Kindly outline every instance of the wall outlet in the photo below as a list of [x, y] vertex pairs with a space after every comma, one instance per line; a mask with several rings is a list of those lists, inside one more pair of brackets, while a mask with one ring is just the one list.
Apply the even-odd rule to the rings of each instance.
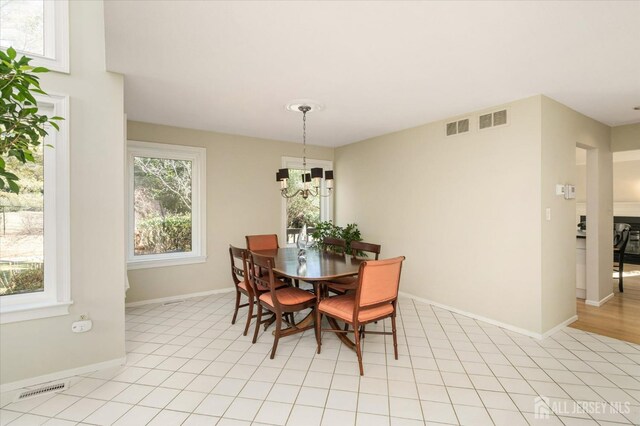
[[72, 323], [72, 332], [77, 333], [81, 333], [89, 331], [92, 329], [92, 321], [90, 320], [80, 320], [82, 321], [77, 321]]

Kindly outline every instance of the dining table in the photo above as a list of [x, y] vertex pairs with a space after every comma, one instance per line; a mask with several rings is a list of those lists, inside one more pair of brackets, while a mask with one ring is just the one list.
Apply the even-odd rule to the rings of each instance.
[[[351, 277], [357, 275], [363, 259], [349, 255], [337, 253], [311, 248], [304, 250], [304, 259], [300, 255], [300, 249], [296, 247], [282, 247], [275, 249], [255, 251], [255, 253], [273, 258], [274, 264], [273, 270], [277, 275], [294, 280], [304, 281], [312, 285], [317, 304], [320, 303], [326, 283], [337, 279]], [[291, 329], [307, 328], [313, 325], [315, 312], [311, 310], [304, 318], [294, 325]], [[355, 350], [355, 343], [348, 338], [345, 333], [337, 333], [338, 338], [350, 348]], [[327, 317], [330, 326], [335, 329], [341, 329], [335, 318]]]

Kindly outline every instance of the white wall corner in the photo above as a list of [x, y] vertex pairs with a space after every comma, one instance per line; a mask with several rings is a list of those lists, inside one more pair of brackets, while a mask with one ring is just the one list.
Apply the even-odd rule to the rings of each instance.
[[541, 337], [543, 339], [545, 339], [549, 337], [574, 322], [578, 320], [578, 317], [579, 316], [575, 315], [557, 325], [551, 329], [543, 333]]
[[612, 298], [614, 297], [614, 293], [612, 292], [599, 301], [590, 300], [586, 300], [584, 304], [591, 306], [600, 307], [603, 305]]

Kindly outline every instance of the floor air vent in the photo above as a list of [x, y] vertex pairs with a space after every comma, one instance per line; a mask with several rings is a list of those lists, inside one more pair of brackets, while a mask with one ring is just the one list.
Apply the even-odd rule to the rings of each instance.
[[446, 124], [446, 136], [452, 136], [458, 134], [465, 133], [469, 131], [469, 119], [467, 118], [456, 121], [452, 122]]
[[37, 397], [46, 394], [50, 393], [59, 392], [68, 389], [69, 385], [68, 381], [64, 382], [58, 382], [50, 384], [44, 385], [38, 388], [26, 390], [18, 394], [16, 401], [20, 401]]

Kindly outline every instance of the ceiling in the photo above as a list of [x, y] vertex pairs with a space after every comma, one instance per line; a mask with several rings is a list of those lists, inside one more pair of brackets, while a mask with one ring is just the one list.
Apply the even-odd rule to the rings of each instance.
[[640, 104], [640, 2], [327, 2], [305, 1], [282, 2], [116, 1], [105, 1], [107, 68], [125, 75], [125, 112], [134, 120], [280, 140], [301, 141], [301, 114], [285, 111], [285, 105], [293, 99], [306, 98], [325, 104], [325, 109], [308, 117], [308, 144], [337, 146], [542, 93], [576, 110], [609, 125], [640, 122], [640, 112], [632, 109]]

